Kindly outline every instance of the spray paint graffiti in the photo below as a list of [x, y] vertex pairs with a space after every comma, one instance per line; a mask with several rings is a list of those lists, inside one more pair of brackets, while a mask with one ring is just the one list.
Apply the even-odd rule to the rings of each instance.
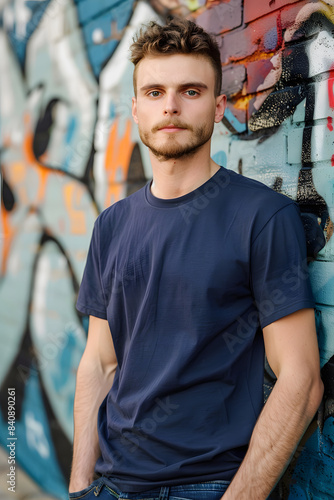
[[[142, 185], [147, 178], [130, 118], [131, 74], [125, 52], [135, 27], [154, 13], [148, 6], [138, 7], [133, 15], [133, 1], [118, 5], [112, 1], [107, 11], [96, 8], [93, 2], [74, 3], [58, 1], [40, 3], [34, 10], [24, 9], [25, 25], [15, 17], [14, 2], [7, 3], [2, 12], [3, 27], [0, 32], [2, 104], [1, 109], [1, 170], [3, 182], [1, 220], [1, 282], [0, 287], [2, 328], [1, 335], [6, 341], [1, 357], [0, 382], [2, 388], [16, 386], [17, 402], [17, 435], [20, 441], [16, 459], [42, 486], [60, 497], [67, 497], [67, 484], [70, 467], [72, 434], [72, 412], [76, 368], [84, 348], [86, 333], [86, 319], [76, 314], [75, 303], [93, 223], [100, 210]], [[113, 31], [110, 39], [101, 37], [98, 28], [107, 32], [107, 20]], [[0, 400], [2, 416], [7, 414], [5, 397]], [[5, 440], [5, 420], [0, 418], [1, 435]], [[88, 6], [94, 19], [87, 15]], [[99, 25], [101, 15], [105, 25]], [[10, 43], [14, 37], [18, 44]]]
[[[310, 266], [317, 307], [317, 322], [321, 359], [326, 390], [323, 408], [316, 423], [311, 426], [291, 465], [277, 490], [277, 498], [334, 498], [329, 479], [334, 471], [333, 394], [334, 338], [331, 333], [333, 324], [333, 226], [334, 90], [333, 35], [334, 1], [283, 0], [274, 2], [257, 2], [253, 0], [154, 0], [150, 1], [112, 0], [102, 3], [91, 0], [46, 0], [38, 2], [8, 1], [0, 9], [1, 164], [2, 190], [0, 225], [0, 298], [1, 336], [4, 346], [0, 355], [0, 389], [16, 386], [17, 395], [17, 433], [21, 441], [17, 459], [42, 486], [60, 498], [66, 498], [72, 439], [72, 410], [76, 369], [85, 345], [87, 318], [77, 315], [75, 303], [94, 220], [101, 210], [142, 186], [151, 175], [147, 151], [141, 144], [131, 119], [132, 67], [127, 58], [128, 46], [137, 27], [153, 18], [164, 20], [168, 14], [190, 17], [216, 35], [221, 50], [224, 85], [228, 98], [228, 108], [223, 121], [215, 129], [212, 147], [213, 158], [225, 166], [245, 175], [259, 180], [298, 201], [303, 211], [317, 217], [327, 239], [326, 246]], [[6, 400], [0, 397], [0, 435], [5, 436]], [[270, 391], [270, 375], [268, 371], [267, 387]]]

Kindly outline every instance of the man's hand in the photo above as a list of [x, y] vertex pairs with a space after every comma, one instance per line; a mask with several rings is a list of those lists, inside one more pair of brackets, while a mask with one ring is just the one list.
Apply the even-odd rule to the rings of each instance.
[[319, 355], [313, 309], [303, 309], [281, 319], [269, 325], [263, 329], [266, 353], [269, 364], [277, 377], [277, 381], [266, 404], [263, 409], [254, 429], [247, 453], [238, 471], [223, 497], [224, 500], [265, 500], [281, 476], [297, 445], [312, 419], [320, 404], [323, 393], [323, 386], [320, 376]]
[[79, 491], [90, 485], [93, 480], [95, 463], [100, 454], [97, 427], [97, 416], [99, 407], [112, 386], [115, 372], [117, 365], [117, 361], [108, 322], [102, 319], [90, 316], [87, 344], [78, 368], [76, 389], [74, 405], [74, 437], [72, 469], [69, 492]]

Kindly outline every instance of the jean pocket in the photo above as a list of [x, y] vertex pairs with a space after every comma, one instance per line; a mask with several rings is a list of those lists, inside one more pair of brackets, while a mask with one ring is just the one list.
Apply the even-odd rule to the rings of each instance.
[[220, 500], [226, 491], [231, 481], [218, 480], [220, 481], [211, 481], [201, 484], [183, 485], [175, 488], [171, 487], [170, 493], [169, 500]]
[[94, 480], [91, 484], [82, 490], [74, 492], [70, 492], [69, 494], [69, 498], [70, 500], [75, 499], [79, 499], [83, 498], [89, 494], [96, 486], [99, 481], [100, 480]]

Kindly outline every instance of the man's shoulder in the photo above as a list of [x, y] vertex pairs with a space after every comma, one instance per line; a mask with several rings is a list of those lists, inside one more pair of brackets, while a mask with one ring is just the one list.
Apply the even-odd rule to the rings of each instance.
[[231, 170], [227, 170], [229, 177], [229, 184], [232, 196], [239, 200], [246, 210], [251, 211], [264, 211], [268, 214], [273, 213], [289, 205], [296, 205], [296, 202], [284, 194], [276, 192], [270, 187], [259, 181], [237, 173]]
[[105, 224], [110, 221], [114, 222], [127, 216], [134, 210], [136, 211], [142, 207], [145, 202], [145, 191], [146, 185], [135, 192], [124, 198], [114, 203], [110, 206], [103, 210], [99, 215], [97, 219], [97, 224]]
[[252, 233], [252, 239], [256, 237], [269, 222], [282, 221], [291, 221], [291, 227], [300, 223], [300, 213], [298, 204], [292, 199], [283, 194], [278, 193], [266, 185], [256, 180], [244, 176], [233, 171], [228, 171], [229, 176], [228, 191], [228, 212], [233, 219], [235, 225], [243, 228], [244, 233], [249, 229]]

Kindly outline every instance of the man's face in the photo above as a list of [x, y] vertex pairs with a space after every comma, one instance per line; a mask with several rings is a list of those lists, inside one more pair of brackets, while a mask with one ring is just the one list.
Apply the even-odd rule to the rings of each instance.
[[146, 57], [141, 60], [137, 68], [136, 78], [137, 86], [137, 97], [133, 98], [132, 111], [134, 121], [138, 124], [140, 137], [142, 141], [159, 160], [177, 159], [186, 156], [192, 155], [206, 144], [210, 144], [214, 123], [222, 118], [221, 109], [221, 96], [216, 98], [214, 94], [215, 82], [215, 71], [206, 57], [180, 54]]

